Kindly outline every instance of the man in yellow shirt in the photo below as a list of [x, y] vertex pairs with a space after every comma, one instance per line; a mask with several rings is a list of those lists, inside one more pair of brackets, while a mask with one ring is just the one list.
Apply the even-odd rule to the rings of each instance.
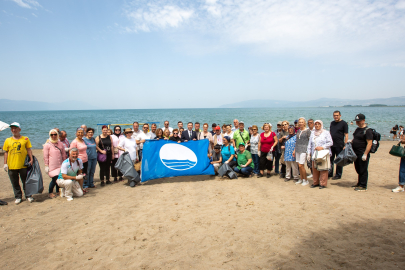
[[[32, 166], [33, 160], [31, 148], [32, 146], [28, 137], [23, 136], [20, 134], [21, 128], [20, 123], [15, 122], [10, 125], [10, 127], [13, 137], [7, 138], [3, 146], [3, 150], [5, 151], [4, 158], [4, 169], [8, 174], [13, 187], [14, 192], [16, 201], [14, 202], [17, 204], [21, 203], [22, 199], [22, 193], [21, 188], [19, 182], [19, 177], [23, 184], [23, 188], [25, 193], [25, 184], [27, 176], [27, 167], [23, 165], [27, 155], [28, 155], [30, 159], [30, 163]], [[34, 200], [31, 196], [26, 199], [30, 202]]]

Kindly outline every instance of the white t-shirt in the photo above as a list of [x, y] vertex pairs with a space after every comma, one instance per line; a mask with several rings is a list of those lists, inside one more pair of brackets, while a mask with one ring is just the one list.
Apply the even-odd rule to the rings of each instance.
[[149, 134], [151, 140], [155, 139], [156, 138], [156, 134], [151, 131], [147, 133]]
[[62, 162], [60, 174], [58, 178], [61, 179], [62, 179], [62, 174], [65, 174], [71, 176], [76, 176], [78, 171], [83, 169], [83, 164], [82, 160], [78, 158], [77, 161], [73, 162], [72, 162], [69, 158]]
[[217, 142], [215, 142], [219, 145], [222, 145], [223, 143], [223, 135], [222, 134], [218, 135], [216, 134], [217, 137], [216, 138]]
[[[149, 131], [148, 133], [141, 132], [136, 138], [136, 140], [140, 141], [141, 140], [149, 140], [151, 139], [151, 135]], [[143, 149], [143, 143], [140, 143], [140, 149]]]
[[231, 129], [232, 133], [239, 129], [239, 127], [232, 127]]
[[136, 139], [139, 134], [143, 133], [143, 131], [138, 129], [138, 130], [136, 133], [132, 128], [133, 132], [132, 138]]
[[119, 147], [124, 148], [129, 154], [131, 158], [131, 160], [136, 160], [136, 155], [137, 147], [136, 140], [133, 138], [129, 139], [125, 137], [126, 138], [122, 138], [119, 143]]
[[230, 132], [232, 133], [228, 135], [228, 133], [225, 133], [224, 136], [229, 136], [231, 140], [232, 138], [233, 140], [234, 132]]
[[[173, 128], [172, 127], [168, 127], [167, 130], [168, 128], [170, 132], [171, 135], [173, 132]], [[163, 132], [166, 130], [166, 128], [165, 127], [162, 128]]]

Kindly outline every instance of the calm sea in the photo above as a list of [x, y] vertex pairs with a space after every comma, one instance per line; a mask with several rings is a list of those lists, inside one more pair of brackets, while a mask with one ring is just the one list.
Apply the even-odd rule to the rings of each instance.
[[[246, 127], [253, 124], [260, 126], [266, 122], [271, 122], [275, 128], [277, 121], [283, 120], [287, 120], [291, 122], [301, 117], [319, 119], [323, 121], [326, 129], [329, 129], [329, 123], [334, 120], [332, 116], [334, 110], [339, 109], [342, 113], [342, 119], [349, 123], [349, 137], [353, 133], [356, 127], [355, 124], [350, 126], [350, 121], [353, 120], [356, 114], [361, 113], [365, 114], [367, 123], [383, 135], [382, 140], [388, 140], [391, 134], [389, 132], [394, 125], [405, 124], [405, 107], [345, 107], [341, 108], [267, 108], [231, 109], [227, 108], [201, 109], [150, 109], [128, 110], [58, 111], [36, 111], [14, 112], [0, 112], [0, 120], [9, 124], [13, 122], [19, 122], [22, 126], [22, 134], [29, 137], [32, 143], [34, 148], [42, 148], [42, 144], [46, 141], [50, 129], [57, 127], [67, 132], [70, 141], [75, 138], [75, 132], [76, 128], [83, 124], [97, 129], [97, 124], [130, 124], [135, 121], [142, 122], [160, 122], [160, 127], [163, 127], [163, 122], [166, 120], [170, 121], [170, 127], [176, 127], [178, 121], [207, 123], [211, 126], [212, 123], [223, 124], [232, 124], [234, 118], [244, 121]], [[10, 129], [0, 132], [0, 142], [2, 146], [5, 139], [11, 136]]]

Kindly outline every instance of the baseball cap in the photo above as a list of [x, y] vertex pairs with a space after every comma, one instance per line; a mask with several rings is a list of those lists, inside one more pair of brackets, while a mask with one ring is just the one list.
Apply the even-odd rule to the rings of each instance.
[[216, 126], [215, 129], [216, 130], [221, 130], [220, 126]]
[[14, 123], [10, 124], [10, 127], [16, 127], [21, 128], [20, 124], [17, 122], [12, 122]]
[[239, 124], [244, 124], [244, 122], [243, 121], [239, 121]]
[[366, 118], [364, 114], [357, 114], [354, 120], [352, 121], [359, 121], [367, 119]]
[[239, 147], [241, 145], [245, 146], [245, 145], [242, 141], [240, 144], [239, 142]]
[[282, 125], [283, 121], [279, 121], [278, 120], [277, 125]]
[[298, 123], [298, 120], [295, 120], [294, 123]]

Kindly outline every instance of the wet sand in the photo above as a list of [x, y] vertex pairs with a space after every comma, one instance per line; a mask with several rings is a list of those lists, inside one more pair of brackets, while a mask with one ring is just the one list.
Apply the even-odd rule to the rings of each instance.
[[[20, 205], [15, 205], [13, 191], [7, 175], [2, 169], [0, 175], [0, 198], [7, 201], [10, 205], [0, 207], [0, 269], [235, 269], [405, 269], [405, 240], [404, 193], [392, 193], [390, 189], [395, 188], [398, 181], [399, 159], [387, 154], [394, 142], [382, 142], [378, 153], [372, 155], [369, 168], [369, 186], [367, 192], [354, 192], [350, 186], [356, 183], [357, 176], [352, 165], [345, 166], [342, 180], [329, 180], [327, 189], [322, 190], [296, 185], [291, 181], [285, 182], [277, 176], [269, 178], [240, 178], [236, 180], [222, 180], [217, 177], [203, 176], [184, 177], [154, 180], [133, 189], [124, 182], [103, 187], [99, 186], [98, 169], [96, 173], [97, 187], [84, 196], [68, 203], [64, 198], [49, 199], [47, 193], [50, 177], [44, 176], [44, 194], [35, 195], [36, 201], [31, 204], [24, 200]], [[34, 150], [44, 173], [42, 150]]]

